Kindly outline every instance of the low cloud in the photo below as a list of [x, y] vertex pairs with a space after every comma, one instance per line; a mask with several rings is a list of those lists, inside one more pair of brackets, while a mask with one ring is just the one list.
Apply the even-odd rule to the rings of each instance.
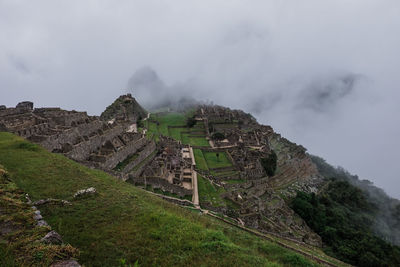
[[259, 122], [271, 125], [286, 137], [307, 147], [311, 153], [320, 155], [335, 165], [341, 165], [382, 187], [393, 196], [400, 197], [398, 186], [398, 174], [400, 170], [398, 159], [400, 129], [397, 116], [400, 112], [399, 99], [400, 37], [397, 33], [400, 26], [400, 4], [398, 0], [329, 0], [325, 1], [309, 0], [227, 1], [159, 1], [155, 0], [115, 1], [15, 1], [5, 0], [0, 2], [0, 102], [10, 107], [23, 100], [33, 100], [37, 106], [60, 106], [66, 109], [86, 110], [91, 114], [100, 114], [115, 98], [129, 90], [146, 106], [165, 100], [176, 103], [183, 99], [209, 101], [254, 113]]

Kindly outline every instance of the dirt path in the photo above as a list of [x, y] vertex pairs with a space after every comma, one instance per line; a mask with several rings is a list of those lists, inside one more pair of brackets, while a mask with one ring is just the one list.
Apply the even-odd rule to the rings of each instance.
[[[193, 169], [192, 172], [192, 180], [193, 192], [192, 201], [196, 208], [200, 208], [199, 203], [198, 187], [197, 176], [197, 172]], [[189, 146], [189, 150], [192, 161], [193, 168], [196, 164], [194, 155], [193, 148]]]

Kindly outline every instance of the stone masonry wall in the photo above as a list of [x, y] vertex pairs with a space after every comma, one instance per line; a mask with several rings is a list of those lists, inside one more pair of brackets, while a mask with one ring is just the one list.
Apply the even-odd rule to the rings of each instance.
[[156, 148], [156, 145], [153, 140], [152, 142], [145, 146], [146, 147], [142, 150], [137, 158], [126, 166], [123, 170], [122, 172], [125, 173], [129, 172], [134, 166], [136, 166], [146, 158], [152, 153], [154, 152]]
[[96, 135], [92, 137], [89, 137], [89, 140], [81, 142], [81, 143], [74, 145], [73, 149], [70, 152], [66, 153], [67, 156], [73, 159], [78, 161], [82, 161], [88, 158], [92, 152], [96, 151], [99, 148], [107, 141], [112, 139], [117, 136], [124, 130], [124, 126], [122, 125], [118, 125], [113, 128], [106, 131], [104, 131], [102, 135]]
[[128, 143], [127, 145], [123, 147], [119, 150], [114, 153], [109, 157], [106, 160], [102, 165], [102, 167], [108, 169], [112, 169], [120, 162], [121, 162], [130, 155], [133, 154], [147, 142], [147, 139], [148, 138], [144, 137], [136, 141]]

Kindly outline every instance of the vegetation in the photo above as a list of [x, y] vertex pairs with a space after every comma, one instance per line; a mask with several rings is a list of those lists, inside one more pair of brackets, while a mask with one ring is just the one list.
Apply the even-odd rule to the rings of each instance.
[[298, 192], [296, 197], [292, 200], [291, 206], [322, 239], [327, 246], [326, 253], [351, 264], [359, 266], [400, 266], [400, 248], [389, 244], [382, 239], [374, 235], [373, 230], [373, 217], [376, 211], [376, 207], [368, 202], [363, 192], [346, 181], [332, 179], [327, 187], [322, 194], [318, 195]]
[[[52, 263], [59, 260], [68, 259], [79, 255], [79, 251], [70, 245], [67, 244], [61, 245], [43, 244], [39, 240], [51, 230], [47, 227], [36, 227], [36, 222], [33, 218], [34, 212], [31, 208], [25, 201], [24, 193], [20, 190], [16, 184], [11, 181], [9, 175], [0, 164], [0, 258], [0, 266], [48, 266]], [[24, 147], [28, 150], [37, 146], [30, 144], [30, 146], [23, 145], [22, 141], [19, 147]]]
[[351, 184], [361, 189], [365, 198], [377, 208], [373, 218], [374, 222], [374, 232], [383, 239], [400, 247], [400, 201], [390, 197], [381, 189], [373, 185], [373, 183], [367, 180], [360, 180], [357, 175], [352, 175], [347, 171], [341, 167], [334, 167], [330, 165], [323, 159], [319, 157], [311, 155], [311, 158], [316, 165], [320, 173], [327, 178], [334, 178], [343, 181], [347, 181]]
[[194, 154], [196, 163], [196, 167], [201, 170], [208, 170], [208, 166], [203, 154], [203, 153], [201, 149], [193, 149]]
[[118, 163], [116, 167], [112, 170], [118, 171], [121, 171], [130, 163], [135, 160], [138, 156], [138, 154], [136, 153], [134, 154], [133, 154], [129, 156], [124, 160]]
[[[13, 182], [21, 189], [30, 194], [33, 201], [45, 198], [65, 199], [72, 202], [72, 206], [45, 205], [41, 207], [41, 213], [52, 228], [61, 234], [64, 240], [80, 250], [79, 262], [87, 266], [120, 266], [122, 262], [124, 266], [134, 265], [137, 261], [140, 266], [195, 266], [200, 263], [204, 266], [315, 266], [304, 257], [272, 243], [208, 217], [199, 213], [184, 209], [164, 201], [138, 188], [116, 179], [101, 171], [87, 168], [58, 154], [52, 154], [39, 147], [31, 147], [20, 144], [28, 142], [9, 133], [0, 133], [0, 161], [9, 171]], [[3, 266], [12, 266], [11, 262], [20, 254], [30, 255], [30, 251], [0, 243], [0, 252], [7, 251], [7, 257], [0, 257]], [[73, 194], [78, 190], [94, 186], [99, 194], [74, 201]]]
[[[203, 151], [203, 154], [208, 166], [208, 168], [216, 168], [227, 167], [231, 167], [232, 165], [231, 161], [229, 160], [225, 152], [207, 152]], [[218, 153], [218, 157], [217, 155]]]
[[194, 117], [194, 116], [192, 117], [188, 117], [186, 120], [186, 125], [189, 129], [190, 128], [194, 127], [197, 121], [196, 120]]
[[268, 176], [272, 176], [275, 174], [277, 167], [277, 156], [274, 150], [272, 150], [270, 154], [269, 154], [267, 158], [261, 158], [260, 161], [266, 172]]
[[225, 202], [223, 198], [221, 197], [221, 193], [225, 192], [224, 188], [215, 186], [214, 185], [210, 183], [211, 182], [200, 175], [198, 175], [198, 187], [200, 204], [202, 205], [206, 204], [210, 205], [210, 204], [214, 207], [216, 207], [225, 206]]
[[219, 132], [216, 132], [212, 134], [211, 137], [213, 140], [220, 141], [225, 139], [225, 135], [223, 133]]

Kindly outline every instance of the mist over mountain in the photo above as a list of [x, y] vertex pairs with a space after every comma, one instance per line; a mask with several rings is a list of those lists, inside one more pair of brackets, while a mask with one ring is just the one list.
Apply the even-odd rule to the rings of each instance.
[[400, 37], [397, 33], [400, 26], [399, 0], [358, 0], [352, 1], [336, 0], [320, 1], [314, 0], [254, 1], [250, 4], [243, 1], [204, 1], [195, 4], [187, 1], [105, 1], [99, 2], [43, 1], [0, 1], [0, 102], [10, 107], [23, 100], [31, 100], [38, 106], [60, 106], [67, 109], [86, 110], [93, 115], [99, 115], [110, 101], [129, 90], [146, 108], [174, 102], [178, 106], [186, 99], [212, 102], [253, 113], [259, 122], [271, 125], [290, 139], [302, 144], [314, 154], [320, 155], [335, 165], [344, 166], [352, 172], [372, 181], [393, 196], [400, 197], [398, 182], [400, 167], [398, 159], [400, 129], [397, 116], [400, 112], [399, 98]]
[[167, 86], [153, 69], [147, 66], [139, 69], [132, 75], [127, 84], [127, 91], [138, 97], [145, 107], [150, 110], [155, 110], [167, 107], [177, 110], [184, 110], [200, 102], [196, 100], [188, 94], [186, 92], [188, 85], [181, 85]]

